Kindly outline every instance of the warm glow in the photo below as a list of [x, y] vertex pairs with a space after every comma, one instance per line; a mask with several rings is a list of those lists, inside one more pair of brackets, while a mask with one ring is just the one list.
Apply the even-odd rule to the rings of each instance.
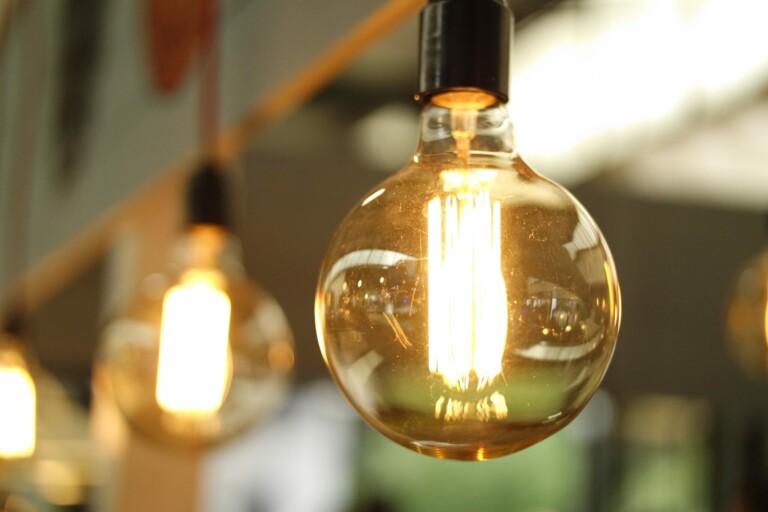
[[181, 283], [169, 290], [164, 298], [156, 393], [157, 403], [167, 412], [189, 415], [203, 415], [215, 413], [221, 406], [231, 378], [231, 371], [228, 360], [228, 343], [231, 307], [228, 296], [221, 290], [222, 277], [218, 272], [190, 271]]
[[[616, 294], [613, 287], [608, 287], [608, 297], [609, 301], [608, 305], [610, 314], [612, 317], [617, 311], [617, 307]], [[608, 262], [603, 261], [603, 264], [607, 281], [611, 283], [614, 279], [613, 274], [611, 267]]]
[[432, 100], [435, 104], [445, 108], [460, 110], [471, 110], [475, 111], [484, 109], [494, 104], [498, 99], [493, 95], [481, 90], [455, 90], [442, 93], [435, 96]]
[[[501, 270], [500, 203], [491, 200], [488, 191], [465, 188], [442, 198], [432, 198], [428, 206], [429, 367], [431, 371], [440, 374], [448, 385], [464, 391], [475, 384], [479, 391], [490, 384], [501, 372], [508, 323], [506, 290]], [[455, 173], [446, 173], [449, 182], [457, 183]]]
[[35, 448], [36, 422], [36, 390], [33, 382], [27, 370], [21, 366], [0, 364], [0, 458], [19, 458], [32, 456]]
[[[765, 340], [767, 344], [768, 342], [768, 302], [767, 300], [766, 307], [766, 308], [764, 316], [764, 326]], [[768, 350], [766, 350], [766, 369], [768, 369]], [[767, 288], [768, 290], [768, 285]]]

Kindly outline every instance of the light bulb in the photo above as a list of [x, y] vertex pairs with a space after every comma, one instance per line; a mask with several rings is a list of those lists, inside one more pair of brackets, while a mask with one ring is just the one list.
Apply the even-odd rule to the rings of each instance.
[[137, 430], [163, 442], [190, 447], [202, 447], [226, 440], [268, 415], [284, 399], [294, 358], [292, 336], [282, 311], [274, 299], [245, 276], [240, 260], [237, 242], [223, 227], [211, 225], [194, 225], [180, 239], [168, 274], [148, 276], [141, 285], [141, 296], [128, 315], [113, 322], [106, 330], [97, 368], [120, 409]]
[[758, 379], [768, 377], [768, 249], [757, 255], [741, 269], [733, 282], [728, 303], [726, 328], [729, 347], [736, 360], [747, 373]]
[[23, 355], [13, 337], [5, 334], [0, 334], [0, 459], [20, 459], [32, 456], [35, 450], [36, 436], [36, 388]]
[[613, 353], [620, 321], [620, 293], [611, 255], [597, 227], [583, 207], [564, 189], [530, 170], [514, 149], [511, 124], [505, 108], [510, 22], [507, 6], [493, 0], [432, 0], [422, 13], [420, 91], [422, 101], [421, 138], [417, 153], [406, 167], [370, 191], [349, 213], [333, 237], [321, 270], [315, 304], [316, 323], [322, 354], [337, 384], [365, 420], [376, 429], [404, 447], [439, 458], [485, 460], [518, 451], [560, 430], [583, 409], [600, 384]]

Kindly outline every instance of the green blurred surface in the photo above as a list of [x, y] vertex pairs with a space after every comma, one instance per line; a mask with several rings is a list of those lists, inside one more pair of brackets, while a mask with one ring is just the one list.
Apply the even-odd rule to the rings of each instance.
[[414, 453], [395, 444], [365, 426], [362, 435], [357, 503], [357, 510], [367, 510], [373, 502], [384, 504], [384, 510], [395, 510], [399, 512], [420, 512], [434, 510], [445, 512], [485, 511], [550, 512], [571, 512], [584, 509], [588, 490], [588, 456], [584, 447], [579, 445], [566, 433], [561, 432], [530, 448], [504, 458], [483, 462], [466, 462], [438, 460]]

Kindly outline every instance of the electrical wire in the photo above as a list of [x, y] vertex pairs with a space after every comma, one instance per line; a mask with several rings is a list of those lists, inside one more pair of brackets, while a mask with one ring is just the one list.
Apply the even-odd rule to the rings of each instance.
[[[29, 248], [31, 236], [30, 221], [34, 177], [35, 163], [39, 140], [45, 84], [46, 42], [45, 38], [46, 30], [29, 23], [25, 26], [20, 23], [20, 12], [16, 10], [9, 14], [9, 24], [16, 22], [21, 37], [21, 85], [18, 89], [17, 107], [16, 112], [21, 112], [15, 131], [19, 135], [8, 176], [9, 188], [14, 191], [9, 200], [16, 202], [10, 210], [10, 222], [8, 228], [6, 242], [6, 259], [9, 277], [8, 282], [11, 295], [6, 306], [21, 314], [28, 314], [28, 287], [23, 283], [14, 282], [23, 275], [29, 259]], [[26, 9], [25, 15], [34, 16], [34, 9]]]
[[216, 148], [211, 147], [215, 142], [218, 132], [218, 118], [219, 114], [218, 107], [219, 56], [218, 37], [219, 5], [217, 0], [199, 0], [200, 11], [199, 19], [200, 31], [200, 78], [199, 133], [201, 147], [205, 150], [212, 151]]

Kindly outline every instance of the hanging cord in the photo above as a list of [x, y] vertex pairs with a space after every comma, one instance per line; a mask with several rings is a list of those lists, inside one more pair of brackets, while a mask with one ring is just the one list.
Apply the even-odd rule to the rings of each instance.
[[[45, 31], [31, 25], [21, 29], [22, 42], [21, 47], [22, 58], [21, 83], [18, 100], [14, 103], [20, 107], [15, 111], [22, 113], [17, 125], [18, 140], [16, 145], [17, 151], [14, 155], [15, 165], [11, 165], [8, 175], [9, 188], [14, 192], [9, 198], [16, 203], [11, 210], [6, 242], [8, 278], [9, 290], [16, 295], [9, 298], [10, 304], [6, 305], [10, 322], [22, 322], [29, 312], [28, 285], [18, 280], [24, 275], [29, 256], [31, 204], [36, 152], [38, 145], [41, 111], [45, 89]], [[10, 16], [9, 24], [13, 23], [15, 19], [19, 28], [18, 19], [20, 12], [14, 6]], [[26, 15], [34, 16], [33, 5], [27, 5]]]
[[219, 65], [218, 28], [219, 5], [217, 0], [199, 0], [200, 11], [200, 68], [199, 129], [200, 147], [207, 153], [213, 153], [217, 150], [214, 146], [218, 131], [218, 69]]
[[221, 165], [221, 157], [216, 146], [219, 127], [219, 32], [218, 28], [219, 16], [219, 0], [199, 0], [200, 11], [200, 86], [199, 109], [199, 130], [200, 146], [203, 157], [197, 170], [190, 180], [187, 191], [187, 221], [189, 225], [200, 224], [218, 225], [226, 229], [231, 229], [227, 208], [226, 168]]
[[[5, 8], [0, 8], [0, 53], [10, 46], [9, 39], [10, 30], [12, 25], [11, 21], [14, 17], [19, 15], [27, 5], [26, 0], [3, 0]], [[6, 86], [7, 82], [2, 79], [2, 85]]]

